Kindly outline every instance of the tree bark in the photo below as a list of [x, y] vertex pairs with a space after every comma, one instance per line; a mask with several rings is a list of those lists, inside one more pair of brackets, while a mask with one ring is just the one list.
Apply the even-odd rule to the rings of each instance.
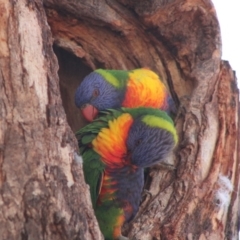
[[[237, 175], [239, 162], [237, 147], [238, 123], [238, 92], [236, 84], [236, 79], [229, 65], [221, 60], [221, 44], [219, 27], [214, 8], [210, 1], [127, 1], [123, 0], [115, 1], [63, 1], [45, 0], [48, 18], [56, 44], [81, 59], [84, 64], [92, 69], [101, 68], [130, 69], [138, 67], [148, 67], [156, 71], [167, 84], [174, 99], [179, 105], [179, 115], [176, 122], [180, 137], [180, 141], [174, 161], [175, 170], [171, 171], [153, 167], [151, 173], [152, 180], [149, 189], [152, 196], [145, 197], [138, 215], [130, 225], [126, 226], [125, 231], [131, 238], [143, 239], [237, 239], [238, 184], [239, 180]], [[66, 81], [68, 77], [59, 75], [61, 80]], [[78, 85], [82, 77], [74, 81]], [[72, 125], [73, 130], [81, 126]], [[66, 109], [67, 115], [70, 109]]]
[[74, 135], [68, 125], [60, 97], [57, 71], [58, 65], [52, 47], [52, 38], [41, 1], [31, 1], [20, 0], [16, 1], [0, 1], [1, 16], [0, 39], [0, 64], [1, 68], [0, 79], [0, 101], [1, 105], [0, 144], [1, 149], [0, 156], [0, 239], [101, 239], [101, 234], [92, 210], [88, 188], [84, 182], [81, 165], [72, 159], [77, 146]]
[[[221, 44], [219, 27], [214, 8], [210, 0], [133, 1], [119, 0], [66, 1], [44, 0], [48, 24], [50, 25], [60, 68], [59, 72], [61, 95], [69, 124], [74, 132], [85, 124], [74, 105], [73, 98], [76, 87], [89, 72], [96, 68], [129, 69], [140, 67], [147, 67], [157, 72], [169, 88], [172, 96], [179, 108], [179, 113], [175, 121], [180, 140], [179, 145], [170, 161], [175, 169], [164, 169], [158, 166], [151, 169], [148, 187], [149, 194], [144, 196], [139, 212], [135, 219], [124, 227], [124, 233], [132, 239], [217, 239], [237, 239], [237, 219], [239, 196], [239, 150], [238, 92], [235, 76], [228, 63], [221, 60]], [[52, 50], [52, 41], [41, 1], [28, 1], [20, 0], [16, 2], [0, 1], [0, 5], [3, 10], [0, 32], [1, 95], [1, 155], [0, 159], [1, 195], [0, 232], [4, 232], [3, 239], [100, 239], [101, 237], [90, 203], [89, 193], [83, 179], [81, 165], [72, 160], [76, 145], [74, 136], [67, 124], [60, 97], [57, 73], [57, 63]]]

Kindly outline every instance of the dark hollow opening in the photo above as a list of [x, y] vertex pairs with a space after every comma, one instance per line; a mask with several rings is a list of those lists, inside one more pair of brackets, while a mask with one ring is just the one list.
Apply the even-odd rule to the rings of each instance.
[[58, 73], [60, 82], [60, 91], [63, 104], [66, 114], [68, 123], [73, 131], [75, 132], [87, 124], [86, 120], [82, 116], [78, 108], [75, 106], [74, 99], [75, 92], [77, 88], [86, 75], [87, 75], [93, 70], [85, 65], [82, 60], [71, 53], [59, 47], [54, 46], [54, 51], [58, 59], [59, 69]]

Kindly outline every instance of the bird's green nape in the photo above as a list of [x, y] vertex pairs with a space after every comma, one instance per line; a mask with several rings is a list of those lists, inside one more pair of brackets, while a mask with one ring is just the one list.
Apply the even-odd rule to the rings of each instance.
[[155, 127], [164, 129], [170, 132], [174, 137], [175, 145], [178, 141], [178, 136], [176, 130], [174, 126], [173, 120], [171, 118], [167, 113], [163, 111], [159, 111], [158, 109], [150, 108], [138, 107], [140, 108], [132, 108], [134, 109], [126, 108], [122, 108], [123, 111], [129, 113], [134, 117], [132, 118], [137, 118], [141, 116], [143, 116], [142, 121], [143, 122], [147, 125], [151, 127]]
[[168, 119], [155, 116], [149, 115], [147, 115], [142, 118], [142, 122], [146, 123], [147, 125], [151, 127], [155, 127], [164, 129], [168, 131], [172, 134], [174, 138], [175, 144], [178, 142], [178, 137], [175, 128], [169, 120], [168, 122]]
[[153, 108], [149, 107], [139, 107], [137, 108], [122, 108], [121, 107], [122, 111], [129, 113], [134, 117], [132, 118], [136, 118], [142, 115], [152, 115], [157, 116], [161, 118], [163, 118], [170, 122], [170, 123], [174, 124], [172, 120], [167, 113], [158, 109]]
[[126, 87], [127, 81], [128, 77], [129, 79], [128, 71], [122, 70], [110, 70], [99, 69], [95, 70], [95, 72], [100, 74], [106, 81], [115, 87], [119, 89]]

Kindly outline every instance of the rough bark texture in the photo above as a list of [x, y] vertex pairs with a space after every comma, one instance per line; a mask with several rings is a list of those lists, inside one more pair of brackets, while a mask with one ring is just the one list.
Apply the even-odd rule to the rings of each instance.
[[[140, 67], [148, 67], [156, 71], [168, 86], [174, 99], [179, 105], [179, 113], [176, 122], [180, 137], [180, 143], [173, 160], [176, 170], [167, 170], [156, 167], [152, 169], [149, 190], [152, 196], [145, 197], [138, 215], [133, 222], [125, 227], [125, 233], [132, 238], [145, 239], [237, 239], [238, 180], [239, 162], [237, 148], [238, 122], [238, 92], [236, 84], [236, 79], [228, 63], [221, 61], [221, 44], [219, 27], [214, 8], [210, 1], [206, 0], [138, 1], [63, 1], [45, 0], [48, 18], [56, 44], [61, 48], [72, 53], [81, 60], [80, 68], [87, 73], [89, 66], [92, 70], [96, 68], [129, 69]], [[68, 77], [74, 75], [70, 73], [68, 76], [60, 74], [60, 81], [66, 82]], [[76, 86], [82, 79], [82, 75], [75, 77]], [[76, 122], [70, 126], [76, 130], [80, 125]], [[66, 86], [65, 90], [73, 96], [74, 92]], [[70, 113], [71, 109], [66, 109], [67, 115], [77, 118]], [[63, 94], [63, 100], [68, 98]]]
[[[73, 98], [75, 88], [86, 75], [95, 68], [130, 69], [147, 66], [157, 72], [168, 86], [175, 101], [179, 106], [179, 114], [175, 121], [181, 141], [171, 161], [174, 165], [174, 170], [163, 169], [157, 166], [152, 169], [150, 174], [151, 180], [148, 187], [151, 194], [144, 196], [139, 213], [133, 221], [125, 226], [124, 233], [134, 239], [207, 239], [211, 240], [228, 239], [237, 239], [237, 220], [239, 177], [238, 124], [238, 93], [235, 76], [227, 62], [221, 61], [221, 44], [219, 27], [214, 8], [209, 0], [173, 0], [169, 1], [101, 0], [84, 1], [64, 0], [44, 0], [45, 8], [53, 37], [60, 68], [59, 72], [61, 93], [69, 124], [74, 131], [85, 124], [74, 105]], [[56, 61], [52, 52], [50, 35], [40, 1], [28, 1], [20, 0], [14, 3], [1, 0], [0, 4], [1, 18], [0, 36], [1, 92], [1, 133], [0, 137], [1, 151], [0, 159], [1, 191], [0, 232], [4, 232], [3, 239], [97, 239], [101, 237], [89, 203], [89, 194], [83, 181], [81, 167], [72, 161], [75, 144], [74, 137], [66, 123], [66, 119], [61, 103], [56, 74]]]
[[22, 0], [12, 1], [0, 0], [0, 66], [1, 70], [0, 75], [0, 239], [96, 239], [101, 237], [92, 209], [88, 188], [84, 182], [81, 166], [73, 160], [76, 143], [74, 136], [66, 121], [66, 117], [61, 101], [57, 74], [58, 66], [52, 47], [52, 38], [41, 1], [28, 1]]

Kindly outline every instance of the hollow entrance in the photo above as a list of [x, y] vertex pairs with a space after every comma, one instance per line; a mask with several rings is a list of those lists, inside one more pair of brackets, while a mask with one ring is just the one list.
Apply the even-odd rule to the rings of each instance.
[[86, 75], [88, 75], [92, 70], [82, 62], [82, 60], [71, 53], [61, 48], [54, 46], [54, 51], [58, 59], [59, 69], [58, 73], [60, 82], [60, 91], [62, 99], [64, 109], [67, 116], [67, 121], [74, 133], [75, 132], [87, 124], [86, 120], [82, 116], [78, 108], [75, 106], [74, 99], [75, 92], [77, 88]]

